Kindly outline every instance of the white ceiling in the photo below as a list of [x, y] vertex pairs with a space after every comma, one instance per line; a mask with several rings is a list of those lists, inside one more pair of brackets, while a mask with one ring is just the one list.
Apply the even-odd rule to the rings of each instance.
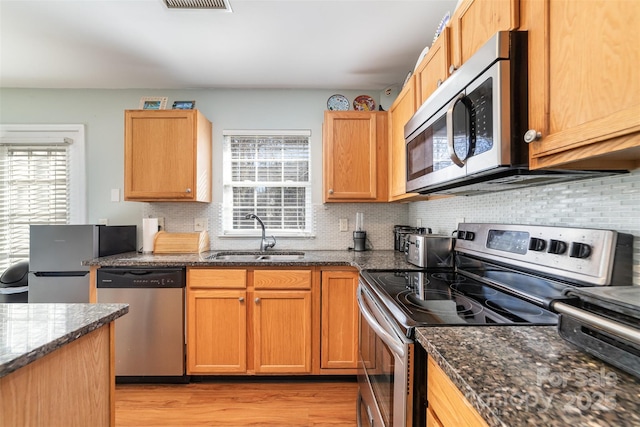
[[284, 88], [381, 90], [402, 83], [423, 49], [430, 45], [439, 23], [447, 11], [453, 12], [458, 0], [229, 0], [233, 12], [168, 9], [162, 0], [0, 0], [0, 87], [29, 88]]

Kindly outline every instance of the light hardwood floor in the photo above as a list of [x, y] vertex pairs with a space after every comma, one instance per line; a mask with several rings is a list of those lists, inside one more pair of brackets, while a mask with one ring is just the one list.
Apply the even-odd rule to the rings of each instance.
[[284, 427], [355, 426], [355, 416], [357, 385], [356, 381], [326, 380], [270, 379], [260, 380], [223, 380], [170, 385], [162, 384], [116, 384], [116, 427], [141, 426], [273, 426]]

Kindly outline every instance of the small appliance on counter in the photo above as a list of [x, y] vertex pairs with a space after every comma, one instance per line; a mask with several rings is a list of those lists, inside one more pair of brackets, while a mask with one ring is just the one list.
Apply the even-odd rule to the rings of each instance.
[[394, 236], [394, 250], [405, 253], [407, 248], [407, 242], [409, 234], [432, 234], [432, 228], [420, 227], [414, 227], [406, 225], [395, 225], [393, 230]]
[[552, 303], [553, 310], [560, 312], [558, 330], [560, 335], [565, 339], [582, 350], [635, 376], [640, 379], [640, 286], [609, 286], [611, 287], [584, 288], [570, 289], [566, 295], [572, 299]]
[[354, 244], [354, 251], [366, 251], [366, 232], [363, 228], [363, 213], [359, 211], [356, 215], [356, 225], [355, 230], [353, 234]]
[[454, 264], [453, 250], [455, 239], [449, 236], [429, 234], [408, 234], [405, 255], [406, 261], [419, 267], [424, 268], [452, 268]]

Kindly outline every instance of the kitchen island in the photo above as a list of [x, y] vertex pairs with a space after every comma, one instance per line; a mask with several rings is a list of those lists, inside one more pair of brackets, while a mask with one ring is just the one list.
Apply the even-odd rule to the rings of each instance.
[[128, 313], [128, 304], [0, 304], [0, 426], [37, 425], [78, 425], [107, 426], [114, 425], [114, 402], [115, 378], [113, 368], [113, 344], [114, 320]]
[[527, 425], [546, 426], [640, 426], [640, 380], [577, 349], [562, 339], [554, 326], [484, 326], [480, 327], [448, 327], [416, 328], [417, 339], [433, 360], [437, 364], [489, 426], [523, 426]]

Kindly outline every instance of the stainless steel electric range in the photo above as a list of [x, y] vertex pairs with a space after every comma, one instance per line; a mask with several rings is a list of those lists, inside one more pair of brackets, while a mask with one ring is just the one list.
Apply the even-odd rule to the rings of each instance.
[[361, 274], [357, 297], [360, 311], [360, 344], [358, 424], [362, 426], [424, 426], [426, 413], [426, 354], [420, 345], [414, 345], [415, 327], [482, 325], [557, 325], [559, 316], [552, 309], [554, 302], [572, 299], [567, 295], [571, 289], [615, 285], [619, 286], [632, 284], [632, 254], [633, 236], [608, 230], [521, 225], [464, 223], [459, 225], [454, 249], [455, 267], [451, 269], [402, 270], [364, 270]]

